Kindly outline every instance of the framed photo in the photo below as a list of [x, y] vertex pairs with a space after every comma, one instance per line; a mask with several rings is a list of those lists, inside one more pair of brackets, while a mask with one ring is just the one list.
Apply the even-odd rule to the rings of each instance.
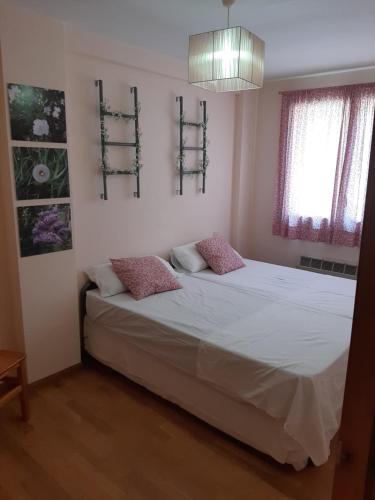
[[54, 205], [49, 205], [18, 207], [18, 220], [20, 247], [21, 257], [31, 256], [36, 255], [67, 250], [72, 248], [71, 222], [70, 204], [56, 204]]
[[70, 196], [67, 149], [34, 148], [24, 147], [13, 147], [13, 159], [16, 195], [17, 200], [45, 199], [52, 198], [66, 198]]
[[11, 126], [11, 136], [12, 140], [26, 141], [35, 141], [65, 143], [66, 137], [65, 95], [63, 91], [46, 89], [37, 87], [15, 84], [12, 83], [7, 85]]

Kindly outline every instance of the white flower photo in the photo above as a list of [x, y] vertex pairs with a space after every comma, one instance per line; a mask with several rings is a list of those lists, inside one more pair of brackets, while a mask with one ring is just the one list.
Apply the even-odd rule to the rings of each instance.
[[55, 198], [68, 198], [70, 195], [67, 150], [62, 148], [13, 147], [13, 158], [16, 195], [16, 200], [33, 200]]
[[37, 183], [44, 183], [48, 181], [50, 177], [50, 170], [46, 165], [42, 164], [37, 164], [39, 165], [35, 165], [32, 171], [32, 175], [34, 179]]
[[12, 84], [8, 84], [8, 95], [11, 125], [12, 140], [66, 143], [66, 135], [65, 100], [64, 91], [46, 89], [24, 85]]
[[46, 135], [44, 136], [48, 136], [49, 132], [49, 126], [47, 120], [35, 119], [33, 123], [33, 134], [40, 137]]
[[61, 108], [55, 106], [52, 115], [55, 118], [59, 118], [61, 112]]

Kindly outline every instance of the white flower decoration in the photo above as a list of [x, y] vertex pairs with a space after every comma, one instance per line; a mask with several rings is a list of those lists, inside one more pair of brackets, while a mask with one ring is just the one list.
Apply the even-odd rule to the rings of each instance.
[[52, 116], [57, 119], [59, 118], [61, 112], [61, 108], [55, 106], [53, 111]]
[[43, 113], [47, 115], [48, 116], [50, 116], [51, 112], [51, 107], [49, 106], [45, 106], [47, 107], [44, 107]]
[[18, 86], [17, 85], [13, 85], [8, 89], [9, 101], [11, 103], [12, 103], [20, 92], [21, 92]]
[[48, 181], [50, 177], [50, 170], [46, 165], [42, 164], [39, 164], [33, 167], [32, 175], [36, 182], [40, 183], [44, 183]]
[[39, 136], [48, 135], [49, 133], [49, 126], [47, 121], [43, 119], [44, 120], [39, 119], [35, 119], [33, 123], [33, 134]]

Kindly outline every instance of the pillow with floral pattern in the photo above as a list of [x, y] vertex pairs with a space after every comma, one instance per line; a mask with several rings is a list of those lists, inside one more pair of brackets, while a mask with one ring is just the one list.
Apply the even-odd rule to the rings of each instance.
[[224, 238], [220, 236], [213, 236], [213, 237], [200, 241], [195, 245], [198, 251], [215, 273], [221, 275], [245, 267], [245, 264], [241, 258]]
[[128, 288], [135, 299], [139, 300], [148, 296], [167, 291], [176, 290], [182, 288], [180, 283], [157, 257], [153, 256], [147, 256], [147, 257], [111, 259], [112, 266], [115, 273], [123, 284]]

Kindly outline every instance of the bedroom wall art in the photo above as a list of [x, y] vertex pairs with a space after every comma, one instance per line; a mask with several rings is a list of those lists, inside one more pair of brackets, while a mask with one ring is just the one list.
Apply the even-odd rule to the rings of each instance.
[[70, 196], [67, 149], [45, 148], [13, 147], [13, 158], [16, 198], [18, 200], [44, 199], [53, 198], [65, 198]]
[[18, 216], [18, 225], [21, 257], [24, 257], [72, 249], [71, 221], [70, 204], [51, 205], [27, 206], [17, 208]]
[[[202, 109], [202, 118], [200, 122], [194, 122], [186, 121], [182, 96], [177, 96], [176, 100], [179, 104], [179, 154], [177, 158], [179, 175], [179, 188], [176, 193], [183, 196], [183, 182], [184, 176], [202, 175], [202, 186], [199, 191], [204, 194], [206, 191], [206, 173], [209, 160], [207, 154], [207, 124], [208, 120], [207, 115], [207, 104], [205, 100], [200, 102], [200, 106]], [[186, 145], [186, 140], [184, 137], [184, 127], [193, 127], [202, 131], [201, 146], [194, 146]], [[202, 157], [197, 168], [193, 168], [187, 169], [185, 166], [185, 151], [191, 151], [202, 152]]]
[[65, 93], [62, 91], [10, 83], [8, 86], [8, 96], [11, 127], [11, 140], [49, 142], [62, 143], [66, 143]]
[[[140, 105], [138, 101], [138, 92], [137, 87], [131, 87], [130, 90], [133, 96], [134, 101], [133, 113], [129, 114], [119, 111], [113, 111], [104, 97], [103, 90], [103, 80], [96, 80], [95, 84], [99, 89], [99, 102], [100, 120], [101, 142], [101, 169], [103, 180], [103, 192], [100, 197], [104, 200], [108, 200], [107, 179], [108, 176], [126, 175], [129, 176], [134, 175], [136, 178], [136, 190], [133, 194], [135, 198], [140, 198], [140, 170], [142, 166], [140, 162], [141, 156], [140, 134], [139, 125], [139, 119]], [[134, 142], [125, 142], [111, 141], [109, 137], [105, 122], [105, 117], [117, 120], [134, 121]], [[110, 168], [108, 160], [108, 147], [112, 146], [117, 147], [135, 148], [135, 157], [130, 168], [126, 169], [116, 169]]]

